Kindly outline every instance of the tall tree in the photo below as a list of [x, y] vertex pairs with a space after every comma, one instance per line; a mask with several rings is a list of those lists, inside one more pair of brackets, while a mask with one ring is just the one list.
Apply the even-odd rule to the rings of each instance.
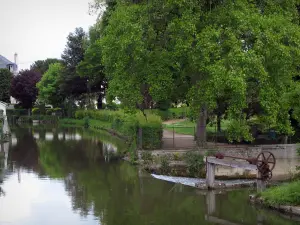
[[79, 63], [84, 59], [84, 54], [86, 49], [88, 45], [87, 38], [86, 34], [82, 28], [76, 28], [74, 32], [69, 34], [67, 38], [67, 43], [65, 48], [61, 57], [62, 58], [62, 62], [65, 68], [63, 73], [62, 73], [60, 89], [66, 96], [78, 97], [82, 94], [87, 92], [87, 77], [80, 77], [77, 73], [76, 68]]
[[78, 65], [77, 70], [81, 77], [86, 78], [88, 79], [88, 83], [89, 91], [92, 93], [96, 93], [98, 96], [97, 103], [97, 107], [98, 109], [102, 109], [102, 103], [103, 99], [105, 96], [105, 91], [107, 87], [107, 80], [104, 73], [104, 68], [101, 62], [102, 55], [101, 51], [101, 47], [99, 41], [97, 41], [91, 45], [87, 50], [85, 53], [84, 60]]
[[50, 64], [61, 62], [61, 60], [53, 58], [48, 58], [44, 60], [38, 60], [33, 63], [30, 67], [30, 70], [34, 70], [34, 71], [38, 72], [43, 75], [49, 68]]
[[49, 64], [49, 68], [45, 73], [42, 78], [37, 84], [37, 86], [39, 93], [38, 97], [42, 102], [53, 105], [53, 106], [57, 106], [61, 105], [63, 101], [63, 97], [60, 92], [59, 87], [59, 79], [62, 74], [63, 70], [63, 66], [59, 63]]
[[11, 72], [9, 70], [5, 69], [0, 69], [0, 101], [7, 102], [5, 103], [10, 103], [10, 93], [11, 81], [13, 76]]
[[32, 108], [37, 98], [38, 92], [36, 85], [40, 80], [41, 78], [41, 74], [35, 71], [27, 70], [21, 70], [18, 75], [13, 77], [10, 92], [12, 97], [13, 97], [20, 102], [21, 106], [27, 109], [28, 109]]
[[109, 81], [108, 93], [119, 97], [125, 106], [132, 109], [136, 105], [140, 108], [144, 108], [146, 96], [150, 95], [154, 101], [166, 100], [172, 98], [185, 98], [176, 94], [178, 83], [181, 92], [186, 94], [192, 110], [198, 118], [197, 129], [197, 136], [198, 144], [206, 144], [206, 126], [208, 114], [223, 113], [232, 121], [228, 131], [228, 140], [252, 140], [248, 119], [254, 115], [267, 127], [275, 128], [278, 133], [292, 134], [289, 115], [290, 105], [282, 104], [284, 93], [289, 92], [294, 82], [294, 77], [298, 74], [300, 41], [299, 18], [296, 6], [298, 0], [284, 1], [253, 1], [243, 0], [237, 1], [203, 0], [179, 1], [175, 0], [165, 1], [131, 1], [118, 1], [116, 8], [110, 17], [108, 25], [105, 30], [105, 34], [101, 39], [103, 62]]

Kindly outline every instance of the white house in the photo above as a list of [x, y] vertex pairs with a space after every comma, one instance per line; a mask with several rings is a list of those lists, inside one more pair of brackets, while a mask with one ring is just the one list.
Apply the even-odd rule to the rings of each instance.
[[[17, 53], [15, 53], [14, 56], [14, 61], [16, 62], [12, 62], [8, 60], [8, 59], [1, 55], [0, 56], [0, 69], [2, 68], [7, 69], [12, 72], [14, 76], [16, 76], [18, 72], [17, 59]], [[11, 102], [12, 104], [16, 104], [17, 103], [15, 99], [12, 97], [10, 97]]]
[[15, 62], [12, 62], [8, 60], [8, 59], [1, 55], [0, 56], [0, 68], [4, 68], [9, 70], [15, 75], [17, 75], [18, 71], [18, 67], [16, 63], [17, 59], [17, 55], [16, 52], [14, 56]]

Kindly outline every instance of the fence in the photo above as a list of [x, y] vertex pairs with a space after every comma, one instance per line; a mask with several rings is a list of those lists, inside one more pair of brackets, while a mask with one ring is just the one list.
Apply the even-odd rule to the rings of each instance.
[[[292, 137], [290, 136], [278, 135], [274, 138], [270, 133], [261, 134], [255, 136], [255, 140], [252, 143], [243, 141], [239, 143], [237, 142], [229, 143], [226, 137], [225, 132], [218, 132], [216, 127], [209, 126], [211, 127], [206, 127], [206, 144], [207, 148], [216, 148], [230, 144], [230, 146], [236, 146], [247, 145], [245, 146], [258, 145], [291, 144], [299, 142], [296, 135]], [[164, 127], [162, 142], [162, 149], [192, 149], [197, 147], [195, 135], [196, 133], [196, 126], [188, 126], [168, 125]]]
[[[196, 131], [196, 126], [173, 126], [167, 125], [169, 126], [165, 126], [165, 128], [163, 132], [162, 145], [162, 149], [191, 149], [196, 148], [196, 141], [195, 137]], [[207, 130], [207, 137], [206, 139], [210, 146], [216, 145], [218, 141], [219, 142], [224, 142], [225, 140], [224, 135], [221, 134], [216, 131], [213, 130], [216, 128], [209, 127], [211, 128]]]

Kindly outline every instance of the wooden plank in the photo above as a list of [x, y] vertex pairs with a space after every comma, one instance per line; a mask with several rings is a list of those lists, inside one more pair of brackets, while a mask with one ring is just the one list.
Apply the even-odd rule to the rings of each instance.
[[206, 184], [208, 188], [212, 188], [214, 187], [215, 179], [215, 164], [211, 163], [207, 163], [206, 180]]
[[214, 157], [207, 157], [207, 163], [218, 165], [231, 167], [234, 168], [240, 168], [250, 170], [257, 170], [257, 166], [255, 165], [249, 164], [249, 163], [245, 161], [246, 162], [239, 161], [232, 159], [218, 159]]

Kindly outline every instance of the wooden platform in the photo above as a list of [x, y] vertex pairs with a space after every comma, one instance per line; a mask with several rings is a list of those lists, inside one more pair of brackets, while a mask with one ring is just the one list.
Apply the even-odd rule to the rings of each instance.
[[215, 183], [215, 166], [217, 165], [226, 166], [234, 168], [239, 168], [247, 170], [257, 171], [257, 177], [261, 176], [260, 175], [257, 170], [257, 166], [255, 165], [250, 164], [246, 161], [231, 159], [226, 158], [224, 159], [218, 159], [214, 157], [207, 157], [206, 160], [206, 185], [208, 189], [214, 189]]
[[244, 162], [235, 160], [233, 159], [218, 159], [214, 157], [207, 157], [207, 163], [211, 163], [212, 164], [226, 166], [234, 168], [240, 168], [248, 170], [257, 170], [257, 166], [256, 165], [252, 165], [245, 161]]

